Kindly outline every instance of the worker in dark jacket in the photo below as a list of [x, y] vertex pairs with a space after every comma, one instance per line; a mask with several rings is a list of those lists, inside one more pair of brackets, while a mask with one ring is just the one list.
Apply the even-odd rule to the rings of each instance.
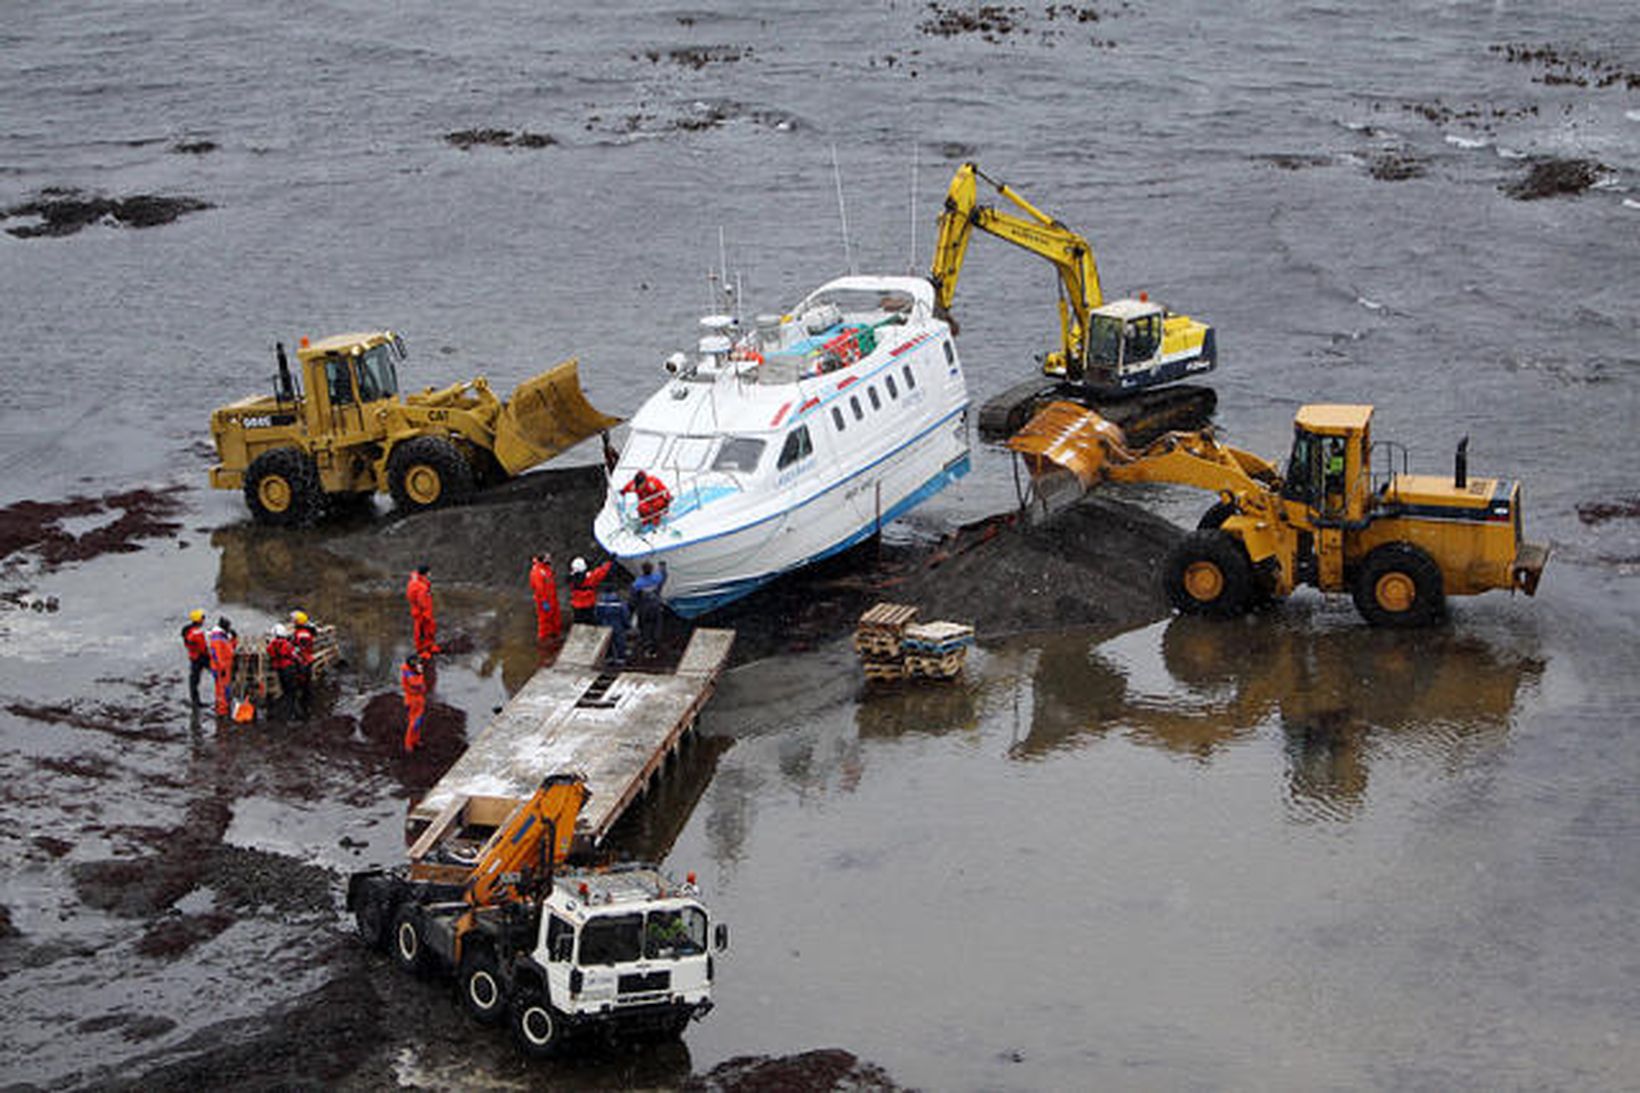
[[310, 623], [308, 615], [302, 609], [291, 612], [291, 639], [296, 655], [296, 684], [295, 701], [298, 718], [304, 720], [310, 715], [312, 707], [314, 666], [316, 659], [317, 629]]
[[206, 638], [206, 632], [203, 622], [206, 615], [202, 609], [195, 609], [190, 612], [189, 621], [181, 630], [181, 637], [189, 662], [189, 691], [192, 708], [196, 710], [200, 708], [199, 682], [205, 672], [210, 671], [210, 653]]
[[661, 560], [658, 571], [651, 561], [642, 562], [641, 572], [631, 585], [631, 607], [636, 619], [642, 656], [652, 658], [658, 654], [663, 616], [662, 590], [667, 577], [666, 562]]
[[599, 586], [609, 575], [613, 563], [609, 559], [590, 571], [583, 557], [577, 557], [572, 560], [570, 582], [570, 602], [574, 623], [593, 624]]
[[610, 667], [624, 665], [627, 657], [627, 633], [631, 623], [631, 614], [629, 608], [612, 586], [599, 591], [595, 607], [595, 621], [597, 625], [610, 627], [612, 631], [611, 655], [605, 661]]

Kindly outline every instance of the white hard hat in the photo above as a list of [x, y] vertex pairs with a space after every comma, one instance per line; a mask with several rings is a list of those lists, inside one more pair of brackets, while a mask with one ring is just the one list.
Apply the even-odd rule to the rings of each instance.
[[584, 558], [578, 556], [573, 559], [571, 563], [571, 572], [578, 575], [586, 572], [587, 566]]
[[271, 629], [275, 637], [286, 637], [290, 634], [288, 628], [283, 624], [277, 624]]

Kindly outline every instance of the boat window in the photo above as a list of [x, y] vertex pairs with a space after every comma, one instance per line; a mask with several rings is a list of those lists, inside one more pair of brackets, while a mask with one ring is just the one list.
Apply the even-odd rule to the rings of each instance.
[[707, 463], [715, 438], [686, 436], [677, 438], [669, 457], [669, 464], [679, 470], [698, 470]]
[[840, 408], [834, 404], [831, 408], [831, 415], [836, 429], [840, 432], [845, 429], [845, 421]]
[[908, 390], [916, 388], [916, 380], [913, 372], [909, 364], [903, 367], [902, 371]]
[[954, 363], [954, 351], [952, 345], [948, 340], [942, 343], [946, 360], [948, 364]]
[[863, 420], [863, 411], [857, 396], [850, 395], [850, 405], [856, 420]]
[[896, 382], [892, 374], [885, 376], [885, 385], [891, 399], [897, 399], [898, 393]]
[[579, 960], [581, 965], [610, 964], [635, 961], [640, 958], [643, 917], [641, 913], [593, 917], [582, 927]]
[[875, 387], [867, 387], [867, 393], [874, 411], [881, 409], [881, 403], [880, 398]]
[[812, 454], [812, 446], [807, 426], [800, 426], [788, 435], [777, 462], [778, 469], [783, 469]]
[[646, 432], [632, 432], [622, 453], [621, 466], [628, 468], [644, 468], [654, 466], [657, 462], [664, 439], [661, 434]]
[[712, 464], [713, 470], [750, 473], [756, 470], [766, 443], [761, 439], [731, 436], [725, 438]]

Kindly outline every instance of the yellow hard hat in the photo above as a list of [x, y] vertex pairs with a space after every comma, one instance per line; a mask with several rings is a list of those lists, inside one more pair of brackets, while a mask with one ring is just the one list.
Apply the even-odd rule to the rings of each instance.
[[303, 610], [296, 610], [291, 613], [291, 618], [293, 622], [299, 625], [308, 623], [308, 616]]
[[191, 611], [189, 615], [190, 620], [194, 622], [203, 622], [206, 613], [201, 609], [196, 608]]

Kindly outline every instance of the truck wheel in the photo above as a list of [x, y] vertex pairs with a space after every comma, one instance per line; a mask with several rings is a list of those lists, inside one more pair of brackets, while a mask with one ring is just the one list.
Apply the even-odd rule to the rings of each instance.
[[462, 1005], [473, 1018], [483, 1024], [495, 1024], [506, 1014], [506, 997], [503, 991], [495, 958], [488, 950], [479, 949], [463, 956], [458, 979]]
[[1370, 552], [1357, 573], [1352, 592], [1355, 605], [1362, 616], [1373, 626], [1416, 627], [1431, 625], [1444, 614], [1444, 595], [1440, 569], [1427, 553], [1412, 544], [1392, 543], [1380, 546]]
[[428, 955], [422, 932], [421, 915], [418, 907], [412, 903], [403, 904], [393, 917], [391, 951], [395, 962], [404, 970], [413, 974], [421, 974], [428, 966]]
[[1255, 578], [1245, 550], [1237, 540], [1221, 530], [1200, 530], [1190, 533], [1169, 555], [1164, 570], [1164, 584], [1170, 603], [1182, 613], [1229, 617], [1245, 613], [1252, 606], [1255, 590]]
[[314, 523], [323, 512], [324, 496], [317, 468], [312, 459], [294, 448], [280, 448], [261, 453], [248, 467], [243, 488], [245, 500], [254, 518], [261, 523], [277, 526], [305, 526]]
[[556, 1053], [563, 1037], [563, 1026], [561, 1016], [541, 994], [532, 991], [517, 996], [510, 1007], [511, 1024], [515, 1036], [525, 1053], [536, 1058], [546, 1058]]
[[443, 437], [421, 436], [404, 441], [395, 448], [388, 462], [389, 486], [396, 505], [405, 512], [416, 512], [444, 505], [459, 504], [469, 499], [474, 489], [473, 469], [454, 442]]
[[381, 900], [366, 897], [359, 904], [355, 912], [356, 926], [362, 941], [370, 948], [377, 951], [385, 950], [388, 939], [390, 914], [388, 906]]

